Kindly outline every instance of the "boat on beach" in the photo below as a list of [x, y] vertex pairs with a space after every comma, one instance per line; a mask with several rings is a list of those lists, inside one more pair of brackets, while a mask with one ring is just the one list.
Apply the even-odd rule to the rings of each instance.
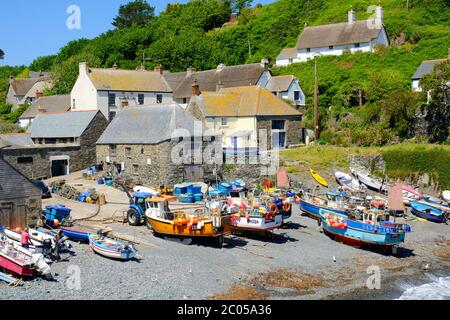
[[313, 169], [310, 169], [310, 173], [314, 180], [321, 185], [327, 188], [328, 188], [328, 182]]
[[411, 201], [410, 203], [411, 209], [411, 213], [419, 217], [427, 220], [432, 222], [443, 223], [448, 221], [447, 213], [445, 211], [440, 209], [438, 205], [434, 205], [423, 201]]
[[402, 191], [403, 197], [403, 201], [405, 205], [410, 205], [411, 201], [417, 201], [423, 198], [422, 194], [421, 194], [413, 187], [407, 184], [401, 183], [399, 185]]
[[109, 238], [96, 234], [91, 233], [88, 235], [89, 239], [89, 245], [93, 251], [102, 256], [112, 259], [122, 260], [124, 261], [132, 259], [137, 253], [137, 249], [131, 244], [126, 244], [122, 242]]
[[350, 175], [346, 173], [338, 171], [336, 172], [335, 173], [336, 181], [342, 186], [344, 190], [348, 190], [352, 192], [363, 192], [365, 191], [363, 186], [359, 183], [359, 181]]
[[62, 234], [72, 241], [77, 242], [85, 243], [89, 243], [89, 232], [81, 230], [74, 228], [61, 227]]
[[369, 174], [354, 168], [350, 168], [352, 175], [356, 177], [360, 183], [364, 185], [371, 190], [381, 193], [387, 192], [386, 191], [386, 184], [382, 181], [370, 176]]
[[327, 210], [321, 209], [320, 212], [322, 228], [326, 235], [335, 240], [357, 248], [370, 247], [391, 251], [393, 247], [398, 245], [405, 241], [405, 234], [411, 231], [410, 226], [405, 224], [398, 224], [389, 222], [389, 217], [385, 212], [377, 210], [371, 210], [363, 214], [363, 221], [350, 220], [347, 216]]
[[335, 197], [332, 199], [319, 197], [314, 195], [305, 194], [303, 198], [300, 201], [299, 205], [301, 210], [308, 215], [320, 221], [320, 210], [325, 209], [338, 214], [347, 215], [346, 209], [345, 208], [345, 204], [339, 196]]

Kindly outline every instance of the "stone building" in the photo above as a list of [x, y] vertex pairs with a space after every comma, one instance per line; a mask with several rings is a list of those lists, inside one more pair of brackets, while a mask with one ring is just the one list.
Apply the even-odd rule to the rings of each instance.
[[38, 115], [42, 115], [56, 113], [62, 113], [70, 111], [70, 95], [58, 95], [54, 96], [45, 96], [37, 98], [35, 102], [19, 117], [19, 125], [23, 128], [28, 127]]
[[1, 154], [2, 150], [0, 150], [0, 225], [9, 228], [24, 228], [29, 225], [36, 225], [38, 219], [39, 219], [42, 206], [42, 191], [38, 188], [29, 180], [1, 158]]
[[108, 125], [106, 118], [98, 110], [88, 112], [71, 112], [60, 114], [40, 115], [34, 120], [29, 129], [29, 133], [21, 134], [0, 135], [0, 139], [8, 146], [3, 151], [4, 159], [21, 173], [32, 179], [40, 179], [66, 175], [72, 172], [81, 170], [96, 164], [96, 156], [95, 143]]
[[30, 78], [14, 78], [12, 76], [9, 80], [9, 88], [7, 93], [6, 102], [11, 104], [13, 106], [13, 110], [17, 108], [21, 105], [27, 103], [33, 103], [37, 98], [42, 97], [44, 91], [52, 86], [50, 75], [47, 73], [38, 73], [30, 72]]
[[205, 170], [213, 170], [206, 165], [214, 166], [214, 151], [206, 153], [207, 147], [218, 150], [220, 160], [222, 156], [219, 142], [213, 133], [209, 134], [202, 132], [201, 122], [197, 121], [177, 104], [164, 104], [149, 106], [128, 108], [119, 113], [110, 124], [97, 142], [97, 162], [107, 164], [107, 170], [112, 170], [114, 164], [121, 174], [132, 178], [141, 183], [156, 187], [163, 185], [170, 186], [183, 181], [192, 181], [202, 179], [205, 174]]

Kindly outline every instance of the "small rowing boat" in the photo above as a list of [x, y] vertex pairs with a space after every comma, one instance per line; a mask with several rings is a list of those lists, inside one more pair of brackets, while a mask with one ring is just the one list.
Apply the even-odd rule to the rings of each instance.
[[362, 185], [358, 182], [359, 181], [348, 174], [343, 172], [338, 171], [335, 173], [336, 181], [346, 190], [348, 190], [354, 192], [362, 192], [363, 190]]
[[328, 187], [328, 185], [327, 181], [314, 170], [312, 169], [310, 169], [310, 173], [314, 180], [321, 185], [325, 187]]
[[88, 243], [89, 243], [89, 233], [86, 231], [78, 230], [80, 229], [62, 227], [61, 230], [64, 236], [65, 236], [70, 240], [75, 242]]
[[411, 204], [411, 213], [412, 213], [417, 216], [432, 222], [443, 223], [447, 221], [447, 217], [445, 211], [438, 208], [434, 205], [425, 203], [426, 202], [411, 201], [410, 206]]
[[350, 168], [351, 173], [358, 179], [358, 181], [366, 186], [370, 189], [374, 191], [382, 193], [386, 191], [386, 186], [383, 181], [381, 181], [372, 177], [368, 174], [353, 168]]
[[113, 239], [102, 236], [95, 234], [90, 233], [88, 236], [89, 238], [89, 245], [93, 251], [100, 255], [111, 259], [124, 260], [124, 261], [132, 259], [137, 254], [137, 249], [131, 244], [127, 244], [117, 241]]
[[417, 201], [421, 199], [422, 199], [422, 195], [416, 190], [412, 186], [405, 184], [399, 184], [401, 189], [402, 189], [403, 199], [404, 204], [409, 205], [410, 205], [411, 201]]

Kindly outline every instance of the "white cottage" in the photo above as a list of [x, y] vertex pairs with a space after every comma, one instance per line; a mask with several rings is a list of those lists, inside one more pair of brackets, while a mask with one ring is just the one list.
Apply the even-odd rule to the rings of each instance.
[[71, 92], [71, 111], [100, 110], [107, 119], [112, 120], [115, 116], [117, 112], [127, 107], [145, 105], [173, 103], [173, 97], [172, 90], [164, 78], [162, 67], [158, 67], [154, 71], [136, 70], [120, 70], [115, 66], [111, 69], [107, 69], [89, 68], [85, 62], [80, 64], [79, 76]]
[[345, 52], [355, 53], [356, 52], [373, 52], [376, 45], [389, 46], [389, 39], [384, 24], [384, 13], [382, 7], [377, 7], [375, 18], [361, 21], [356, 21], [356, 13], [352, 10], [348, 12], [348, 21], [343, 23], [324, 25], [312, 27], [306, 27], [300, 37], [295, 48], [284, 49], [276, 59], [276, 66], [286, 66], [295, 62], [305, 62], [319, 56], [328, 55], [341, 55]]

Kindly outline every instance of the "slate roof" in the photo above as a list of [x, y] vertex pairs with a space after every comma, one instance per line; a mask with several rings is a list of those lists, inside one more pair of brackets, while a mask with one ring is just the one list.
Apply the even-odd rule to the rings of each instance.
[[433, 70], [435, 66], [443, 62], [448, 61], [447, 59], [438, 59], [436, 60], [429, 60], [423, 61], [416, 71], [412, 78], [412, 80], [418, 80], [422, 79], [425, 75], [432, 73]]
[[146, 92], [172, 92], [172, 90], [167, 83], [164, 78], [159, 72], [149, 71], [143, 71], [112, 69], [105, 69], [89, 68], [89, 77], [97, 90], [104, 91], [112, 90], [117, 91]]
[[31, 133], [19, 133], [15, 134], [4, 134], [0, 135], [0, 144], [2, 141], [4, 145], [11, 145], [12, 147], [17, 146], [32, 146], [34, 145], [32, 140], [31, 139]]
[[377, 38], [384, 26], [378, 27], [371, 27], [372, 22], [367, 20], [363, 21], [357, 21], [351, 24], [347, 22], [335, 24], [322, 25], [311, 27], [306, 27], [300, 37], [297, 44], [298, 49], [314, 48], [327, 47], [331, 45], [347, 45], [351, 44], [369, 42], [372, 40]]
[[284, 92], [288, 91], [292, 83], [295, 79], [295, 77], [291, 75], [288, 75], [284, 76], [277, 76], [271, 77], [267, 85], [266, 84], [266, 89], [267, 89], [272, 92]]
[[274, 95], [266, 89], [256, 86], [247, 86], [243, 87], [221, 89], [219, 92], [205, 92], [200, 96], [196, 97], [196, 101], [202, 112], [205, 117], [244, 117], [267, 116], [299, 116], [303, 115], [299, 111], [292, 107], [284, 101]]
[[[200, 136], [194, 133], [194, 124], [196, 120], [193, 117], [177, 104], [162, 104], [158, 105], [144, 106], [127, 108], [118, 113], [99, 139], [96, 144], [157, 144], [172, 139], [172, 134], [176, 137], [182, 137], [189, 133], [193, 136]], [[174, 131], [178, 129], [186, 129], [179, 132]]]
[[87, 128], [99, 111], [87, 111], [85, 112], [69, 112], [58, 114], [40, 115], [36, 117], [29, 127], [29, 131], [31, 134], [31, 138], [67, 138], [80, 137]]
[[42, 191], [37, 187], [28, 179], [20, 173], [5, 161], [0, 158], [0, 200], [5, 200], [17, 198], [24, 198], [32, 196], [38, 196], [42, 195]]
[[164, 76], [172, 88], [174, 97], [178, 99], [185, 98], [190, 98], [192, 95], [192, 84], [195, 78], [199, 83], [201, 91], [216, 91], [218, 82], [222, 83], [224, 88], [228, 88], [242, 86], [248, 86], [257, 84], [261, 76], [266, 69], [261, 63], [254, 63], [252, 64], [248, 64], [233, 66], [228, 66], [222, 65], [215, 69], [197, 72], [165, 73]]
[[276, 59], [278, 60], [293, 59], [297, 57], [297, 48], [285, 48], [287, 49], [283, 49], [279, 55], [278, 55]]
[[20, 119], [33, 118], [40, 114], [58, 113], [62, 113], [66, 112], [70, 110], [70, 95], [58, 95], [52, 96], [42, 97], [36, 100], [31, 107], [30, 107], [21, 115]]

